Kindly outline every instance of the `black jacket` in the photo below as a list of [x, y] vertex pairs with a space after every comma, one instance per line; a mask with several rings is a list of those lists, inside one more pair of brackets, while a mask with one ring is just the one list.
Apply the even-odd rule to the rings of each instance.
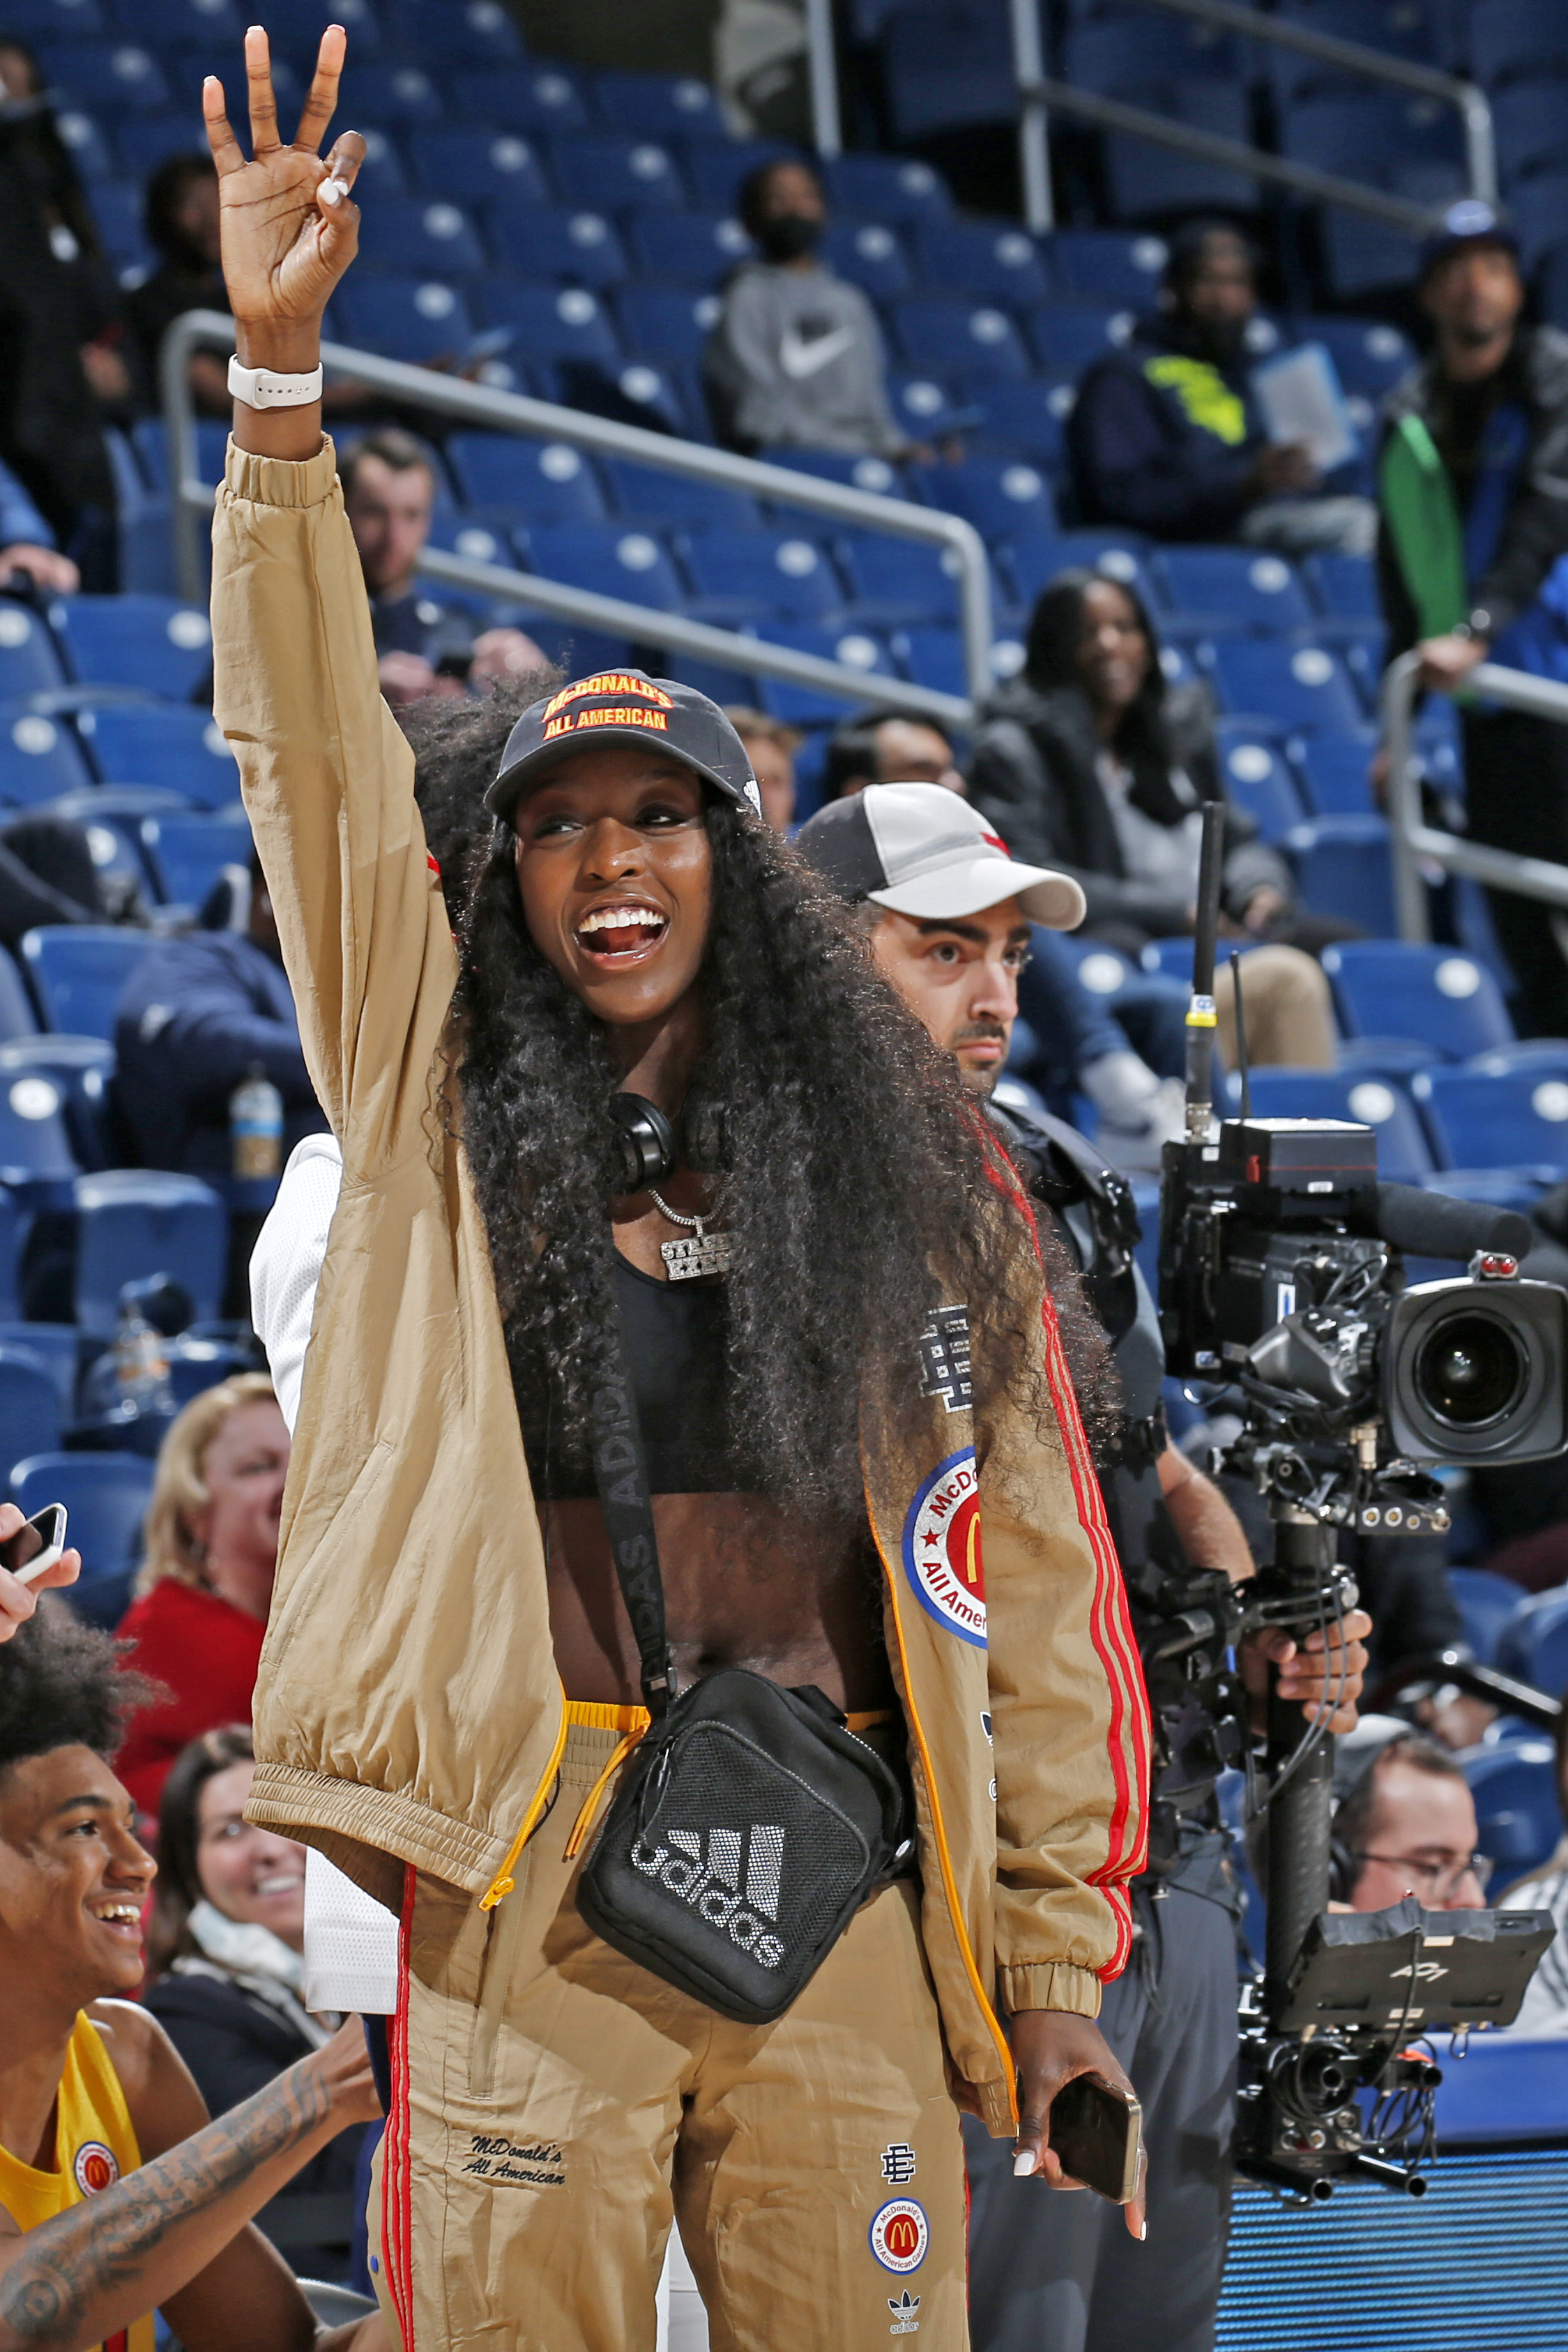
[[1145, 320], [1129, 343], [1093, 365], [1082, 381], [1068, 424], [1068, 446], [1079, 522], [1120, 524], [1165, 540], [1199, 541], [1228, 538], [1258, 495], [1249, 477], [1267, 436], [1250, 381], [1253, 358], [1243, 351], [1233, 362], [1218, 363], [1192, 350], [1178, 322]]
[[[1552, 328], [1521, 327], [1498, 381], [1498, 397], [1520, 403], [1530, 420], [1530, 439], [1519, 485], [1490, 566], [1473, 588], [1475, 608], [1488, 615], [1484, 632], [1493, 642], [1532, 604], [1555, 562], [1568, 549], [1568, 336]], [[1433, 356], [1396, 384], [1385, 402], [1385, 426], [1413, 414], [1426, 424], [1441, 451], [1446, 440], [1445, 383]], [[1390, 631], [1388, 658], [1408, 650], [1417, 641], [1417, 623], [1385, 522], [1380, 522], [1377, 561], [1381, 595]]]
[[[1075, 686], [1041, 691], [1019, 677], [1001, 688], [987, 703], [969, 766], [969, 797], [1020, 860], [1071, 874], [1084, 888], [1089, 931], [1113, 923], [1151, 938], [1176, 936], [1190, 929], [1190, 905], [1185, 898], [1128, 878], [1112, 811], [1095, 768], [1100, 744], [1087, 698]], [[1225, 798], [1207, 689], [1199, 683], [1167, 688], [1163, 706], [1170, 763], [1185, 772], [1200, 798]], [[1257, 889], [1269, 885], [1293, 900], [1293, 885], [1284, 861], [1258, 840], [1255, 820], [1228, 802], [1224, 897], [1227, 911], [1238, 918]], [[1140, 802], [1157, 821], [1172, 822], [1183, 812], [1168, 784], [1157, 773], [1138, 784]]]

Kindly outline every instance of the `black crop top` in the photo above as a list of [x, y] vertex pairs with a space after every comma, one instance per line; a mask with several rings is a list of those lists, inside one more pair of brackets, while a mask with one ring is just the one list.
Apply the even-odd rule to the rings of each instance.
[[[615, 1254], [615, 1282], [634, 1398], [641, 1424], [650, 1489], [654, 1495], [743, 1491], [729, 1437], [726, 1286], [714, 1281], [671, 1283], [645, 1274]], [[554, 1445], [548, 1450], [538, 1490], [548, 1500], [591, 1496], [597, 1493], [591, 1466], [564, 1461]]]

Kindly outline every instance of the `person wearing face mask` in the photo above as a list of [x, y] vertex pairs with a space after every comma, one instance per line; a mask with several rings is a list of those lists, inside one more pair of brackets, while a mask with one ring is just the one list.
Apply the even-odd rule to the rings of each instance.
[[1241, 233], [1223, 222], [1207, 221], [1185, 226], [1171, 242], [1158, 312], [1085, 374], [1071, 414], [1067, 436], [1079, 522], [1119, 524], [1166, 541], [1239, 541], [1293, 556], [1315, 551], [1370, 556], [1376, 535], [1375, 508], [1365, 497], [1322, 495], [1307, 451], [1301, 445], [1270, 443], [1252, 383], [1248, 335], [1257, 307], [1255, 255]]
[[172, 1762], [193, 1738], [212, 1727], [248, 1719], [276, 1570], [283, 1492], [289, 1457], [289, 1433], [266, 1376], [239, 1375], [198, 1394], [174, 1419], [162, 1443], [147, 1519], [145, 1556], [134, 1599], [119, 1629], [137, 1669], [164, 1686], [162, 1696], [137, 1715], [120, 1761], [121, 1775], [142, 1812], [154, 1813]]
[[887, 404], [884, 350], [873, 307], [862, 289], [839, 278], [818, 254], [829, 216], [822, 188], [815, 172], [804, 162], [775, 162], [759, 166], [743, 184], [738, 206], [741, 221], [758, 248], [758, 258], [743, 263], [729, 278], [703, 362], [708, 400], [720, 440], [743, 452], [791, 447], [896, 457], [911, 446]]
[[[306, 1849], [244, 1819], [255, 1768], [249, 1727], [235, 1723], [203, 1733], [181, 1753], [165, 1784], [159, 1810], [156, 1880], [146, 1948], [151, 1985], [143, 2004], [162, 2026], [193, 2077], [210, 2115], [218, 2116], [241, 2105], [298, 2060], [326, 2046], [342, 2020], [311, 2013], [301, 1998]], [[340, 2134], [256, 2218], [257, 2228], [282, 2252], [297, 2274], [342, 2281], [349, 2270], [361, 2126]]]

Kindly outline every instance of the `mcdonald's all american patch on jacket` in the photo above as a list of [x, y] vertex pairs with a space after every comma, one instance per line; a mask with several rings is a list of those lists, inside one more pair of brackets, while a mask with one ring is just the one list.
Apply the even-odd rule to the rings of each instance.
[[909, 1583], [925, 1611], [948, 1630], [977, 1647], [987, 1646], [987, 1624], [977, 1465], [973, 1448], [966, 1448], [947, 1457], [921, 1485], [908, 1510], [903, 1536], [904, 1562]]
[[900, 2197], [888, 2201], [876, 2212], [870, 2228], [870, 2248], [882, 2267], [899, 2275], [913, 2272], [924, 2262], [929, 2244], [929, 2226], [923, 2208], [915, 2199]]

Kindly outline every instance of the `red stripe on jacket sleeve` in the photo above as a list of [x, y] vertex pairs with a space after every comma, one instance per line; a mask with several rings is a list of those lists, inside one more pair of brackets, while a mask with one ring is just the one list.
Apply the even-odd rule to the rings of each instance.
[[[1123, 1972], [1132, 1948], [1132, 1919], [1126, 1883], [1144, 1868], [1146, 1859], [1148, 1796], [1152, 1738], [1146, 1695], [1119, 1563], [1061, 1339], [1056, 1307], [1047, 1286], [1041, 1299], [1047, 1380], [1061, 1434], [1077, 1513], [1095, 1565], [1095, 1585], [1090, 1622], [1091, 1638], [1107, 1678], [1110, 1709], [1107, 1751], [1114, 1791], [1105, 1861], [1087, 1877], [1105, 1895], [1115, 1922], [1118, 1940], [1111, 1960], [1097, 1972], [1107, 1982]], [[991, 1138], [982, 1136], [989, 1181], [1022, 1213], [1038, 1262], [1044, 1263], [1034, 1209], [1007, 1165], [999, 1165]]]

